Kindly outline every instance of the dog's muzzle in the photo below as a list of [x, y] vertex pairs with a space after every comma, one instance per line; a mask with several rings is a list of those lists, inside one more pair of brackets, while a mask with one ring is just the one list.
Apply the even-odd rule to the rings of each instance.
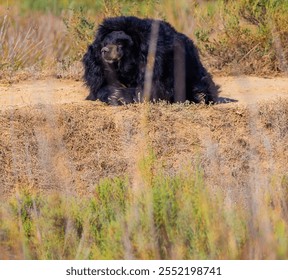
[[119, 61], [122, 57], [123, 56], [122, 52], [120, 52], [117, 46], [118, 45], [107, 45], [101, 49], [101, 54], [103, 59], [108, 63], [112, 63], [116, 61]]

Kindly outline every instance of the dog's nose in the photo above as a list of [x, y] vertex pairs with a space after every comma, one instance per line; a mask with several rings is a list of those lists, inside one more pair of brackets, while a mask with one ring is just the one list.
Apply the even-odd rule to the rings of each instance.
[[104, 54], [109, 52], [109, 48], [108, 47], [104, 47], [100, 50], [102, 51], [100, 52]]

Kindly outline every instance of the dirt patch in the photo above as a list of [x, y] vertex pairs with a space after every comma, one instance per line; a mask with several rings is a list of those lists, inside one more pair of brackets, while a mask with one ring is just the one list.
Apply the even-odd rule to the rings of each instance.
[[281, 97], [286, 98], [288, 97], [288, 78], [283, 77], [273, 78], [264, 78], [254, 77], [240, 76], [238, 77], [222, 77], [216, 78], [216, 82], [221, 86], [220, 101], [225, 101], [225, 99], [229, 101], [234, 101], [238, 103], [251, 105], [260, 102], [269, 101], [274, 100]]
[[0, 84], [0, 110], [15, 109], [20, 107], [31, 106], [42, 104], [60, 104], [67, 103], [80, 102], [84, 100], [87, 93], [85, 87], [83, 86], [83, 82], [78, 82], [69, 80], [49, 79], [44, 80], [26, 81], [11, 85], [7, 84]]
[[0, 196], [5, 197], [15, 192], [17, 186], [29, 185], [39, 191], [49, 192], [55, 190], [71, 193], [89, 194], [99, 180], [106, 177], [127, 176], [137, 185], [138, 162], [141, 161], [142, 153], [148, 146], [152, 147], [157, 159], [155, 169], [160, 168], [168, 174], [173, 174], [186, 168], [202, 167], [206, 181], [209, 185], [216, 188], [225, 188], [232, 201], [237, 201], [239, 197], [247, 201], [251, 185], [264, 186], [269, 185], [277, 176], [281, 177], [288, 173], [288, 78], [266, 79], [250, 77], [224, 77], [215, 79], [222, 89], [219, 105], [211, 106], [179, 104], [169, 105], [163, 103], [157, 104], [140, 104], [118, 107], [110, 107], [98, 102], [82, 101], [88, 93], [81, 82], [55, 80], [29, 81], [10, 86], [0, 85]]
[[[83, 86], [83, 82], [67, 80], [53, 79], [46, 79], [44, 80], [26, 81], [11, 85], [7, 84], [0, 84], [0, 110], [11, 109], [18, 107], [31, 106], [39, 104], [60, 104], [67, 103], [82, 102], [88, 94], [87, 89]], [[238, 77], [216, 77], [215, 80], [221, 87], [219, 102], [224, 103], [236, 102], [246, 104], [254, 104], [260, 101], [270, 100], [280, 97], [287, 97], [288, 93], [288, 78], [283, 77], [275, 78], [265, 78], [240, 76]]]

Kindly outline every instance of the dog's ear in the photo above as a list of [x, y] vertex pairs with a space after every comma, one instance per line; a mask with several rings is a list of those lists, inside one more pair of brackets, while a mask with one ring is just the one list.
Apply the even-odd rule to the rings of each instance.
[[83, 62], [85, 71], [84, 72], [84, 76], [85, 84], [89, 87], [90, 91], [90, 92], [89, 96], [85, 99], [92, 100], [96, 100], [97, 98], [97, 93], [104, 81], [104, 70], [103, 65], [101, 59], [101, 39], [99, 35], [98, 33], [93, 43], [88, 47], [88, 49], [83, 58], [82, 61]]

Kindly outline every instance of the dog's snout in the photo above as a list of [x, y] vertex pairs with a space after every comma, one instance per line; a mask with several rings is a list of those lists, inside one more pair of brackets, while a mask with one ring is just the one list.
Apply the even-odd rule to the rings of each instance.
[[100, 50], [102, 51], [100, 52], [104, 54], [109, 52], [109, 48], [108, 47], [104, 47]]
[[121, 59], [122, 55], [122, 53], [117, 49], [117, 45], [111, 44], [104, 46], [101, 50], [101, 55], [105, 62], [112, 63]]

